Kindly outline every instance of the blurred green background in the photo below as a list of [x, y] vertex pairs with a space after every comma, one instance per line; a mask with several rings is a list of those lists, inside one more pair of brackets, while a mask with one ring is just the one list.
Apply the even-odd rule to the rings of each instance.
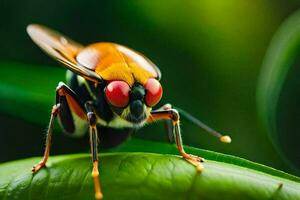
[[[85, 44], [101, 41], [111, 41], [128, 46], [141, 52], [158, 65], [162, 73], [162, 84], [164, 88], [164, 96], [161, 103], [171, 103], [188, 111], [199, 118], [207, 124], [224, 133], [231, 135], [233, 142], [229, 145], [220, 144], [217, 140], [187, 121], [182, 122], [184, 144], [234, 155], [294, 173], [282, 160], [274, 148], [258, 116], [256, 106], [256, 86], [264, 56], [272, 37], [282, 22], [292, 13], [300, 7], [300, 1], [284, 0], [265, 1], [261, 0], [245, 1], [232, 0], [222, 1], [205, 0], [201, 1], [161, 1], [157, 0], [125, 1], [40, 1], [36, 0], [18, 1], [5, 1], [0, 2], [1, 13], [0, 36], [1, 40], [0, 57], [1, 65], [6, 67], [5, 72], [1, 72], [0, 81], [12, 78], [17, 82], [25, 85], [35, 83], [37, 88], [41, 90], [46, 87], [49, 92], [46, 98], [54, 100], [55, 88], [59, 80], [64, 81], [64, 69], [43, 53], [30, 39], [25, 30], [27, 25], [31, 23], [39, 23], [60, 31], [76, 41]], [[0, 162], [27, 157], [42, 155], [49, 112], [34, 116], [39, 119], [43, 119], [44, 123], [36, 124], [10, 113], [3, 108], [0, 117]], [[57, 154], [87, 151], [89, 147], [87, 139], [72, 139], [58, 133], [53, 139], [52, 153]], [[152, 140], [167, 141], [162, 124], [156, 124], [141, 129], [134, 137]], [[39, 105], [33, 105], [31, 115], [34, 114]], [[19, 94], [15, 94], [17, 99], [13, 99], [12, 104], [17, 104]], [[17, 106], [14, 113], [22, 112]], [[36, 76], [32, 76], [34, 70], [38, 72]], [[27, 113], [20, 113], [21, 117]], [[48, 111], [52, 108], [50, 103]], [[26, 69], [29, 64], [30, 68]]]

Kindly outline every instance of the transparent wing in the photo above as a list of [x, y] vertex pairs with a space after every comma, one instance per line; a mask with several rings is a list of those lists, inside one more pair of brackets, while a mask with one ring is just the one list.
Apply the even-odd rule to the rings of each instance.
[[27, 31], [29, 35], [36, 44], [44, 51], [53, 58], [61, 63], [66, 67], [75, 73], [80, 75], [87, 79], [95, 82], [99, 82], [102, 80], [100, 76], [92, 70], [86, 68], [77, 63], [75, 58], [78, 53], [83, 47], [83, 46], [75, 42], [61, 34], [48, 28], [44, 26], [35, 24], [27, 25]]

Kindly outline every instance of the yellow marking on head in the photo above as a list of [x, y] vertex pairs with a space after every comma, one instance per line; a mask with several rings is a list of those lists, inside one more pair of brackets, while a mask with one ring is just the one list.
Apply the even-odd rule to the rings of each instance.
[[126, 119], [126, 118], [130, 113], [130, 106], [128, 106], [122, 111], [124, 112], [122, 112], [120, 117], [124, 119]]
[[151, 114], [152, 108], [153, 107], [149, 107], [145, 106], [145, 107], [146, 121], [148, 119]]
[[[127, 106], [123, 111], [121, 115], [122, 118], [126, 119], [126, 118], [130, 113], [130, 106]], [[147, 107], [146, 105], [143, 105], [143, 109], [146, 116], [146, 119], [149, 117], [152, 109], [151, 107]]]
[[120, 115], [115, 114], [114, 120], [113, 118], [107, 125], [107, 127], [116, 128], [116, 129], [121, 128], [131, 128], [135, 125], [133, 123], [126, 120], [119, 116]]

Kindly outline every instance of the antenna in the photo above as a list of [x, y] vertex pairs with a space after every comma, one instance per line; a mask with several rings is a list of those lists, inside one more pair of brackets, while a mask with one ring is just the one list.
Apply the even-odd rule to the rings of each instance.
[[175, 108], [181, 115], [182, 116], [193, 123], [199, 127], [203, 129], [212, 135], [218, 138], [219, 138], [220, 141], [224, 143], [231, 143], [231, 139], [230, 136], [226, 135], [223, 135], [217, 131], [211, 128], [187, 112], [179, 108], [175, 107]]

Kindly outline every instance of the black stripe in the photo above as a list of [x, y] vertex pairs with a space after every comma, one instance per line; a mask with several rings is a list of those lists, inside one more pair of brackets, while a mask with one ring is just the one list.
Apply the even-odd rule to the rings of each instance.
[[60, 100], [58, 100], [60, 104], [60, 108], [59, 115], [61, 123], [64, 129], [67, 133], [74, 133], [75, 129], [74, 121], [72, 116], [71, 111], [68, 104], [65, 96], [59, 96], [58, 99]]
[[92, 133], [91, 135], [92, 139], [91, 137], [93, 149], [92, 150], [93, 161], [97, 161], [98, 160], [97, 153], [97, 137], [96, 132], [94, 128], [92, 128]]
[[91, 92], [95, 95], [96, 99], [97, 100], [94, 100], [88, 90], [86, 85], [84, 84], [79, 84], [78, 79], [78, 75], [77, 75], [72, 72], [67, 72], [72, 74], [67, 82], [70, 88], [79, 96], [83, 103], [84, 104], [89, 101], [93, 101], [95, 109], [97, 115], [102, 119], [107, 122], [108, 122], [113, 119], [113, 113], [110, 108], [109, 104], [107, 103], [105, 98], [104, 89], [106, 86], [106, 84], [104, 80], [103, 82], [98, 84], [97, 88], [95, 87], [93, 82], [86, 80], [84, 81], [86, 81]]
[[68, 72], [66, 73], [71, 73], [71, 75], [69, 79], [67, 80], [67, 84], [80, 98], [83, 103], [93, 100], [85, 85], [83, 84], [79, 84], [78, 79], [78, 75], [77, 75], [72, 72]]

